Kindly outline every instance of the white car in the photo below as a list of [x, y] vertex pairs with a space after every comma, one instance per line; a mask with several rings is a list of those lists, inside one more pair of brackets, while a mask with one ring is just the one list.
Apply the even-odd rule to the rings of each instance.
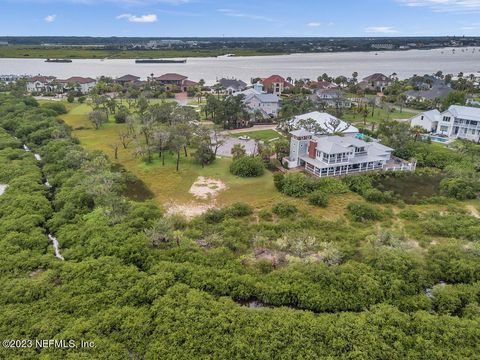
[[241, 140], [245, 140], [246, 141], [250, 140], [250, 137], [248, 136], [240, 136], [239, 139]]

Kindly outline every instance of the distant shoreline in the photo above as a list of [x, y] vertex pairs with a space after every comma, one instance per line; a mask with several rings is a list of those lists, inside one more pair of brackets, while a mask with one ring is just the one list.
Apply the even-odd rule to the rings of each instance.
[[403, 52], [415, 50], [454, 49], [462, 50], [460, 49], [476, 48], [476, 46], [460, 46], [456, 47], [448, 46], [429, 47], [402, 49], [353, 49], [325, 51], [292, 52], [278, 51], [265, 51], [257, 49], [227, 49], [191, 50], [112, 50], [92, 48], [64, 47], [15, 46], [5, 46], [0, 46], [0, 58], [5, 59], [52, 59], [93, 60], [111, 59], [122, 60], [150, 59], [201, 58], [210, 58], [223, 57], [229, 54], [234, 58], [239, 57], [270, 56], [318, 54], [364, 53]]

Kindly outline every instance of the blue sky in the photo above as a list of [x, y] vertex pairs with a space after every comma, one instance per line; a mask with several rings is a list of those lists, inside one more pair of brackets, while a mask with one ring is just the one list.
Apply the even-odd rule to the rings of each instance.
[[171, 37], [190, 36], [414, 36], [441, 35], [480, 35], [480, 0], [242, 0], [238, 1], [216, 0], [0, 0], [0, 35], [107, 36], [167, 36]]

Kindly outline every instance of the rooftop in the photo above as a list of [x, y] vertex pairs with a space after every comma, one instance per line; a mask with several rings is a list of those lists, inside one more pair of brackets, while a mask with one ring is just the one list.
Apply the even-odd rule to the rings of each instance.
[[[360, 132], [357, 128], [339, 119], [334, 116], [327, 113], [321, 113], [317, 111], [297, 116], [292, 119], [289, 124], [295, 129], [299, 129], [299, 122], [303, 120], [308, 120], [310, 119], [323, 128], [329, 131], [333, 132], [336, 130], [343, 130], [342, 133], [347, 134], [354, 134]], [[334, 129], [332, 125], [338, 121], [337, 129]]]

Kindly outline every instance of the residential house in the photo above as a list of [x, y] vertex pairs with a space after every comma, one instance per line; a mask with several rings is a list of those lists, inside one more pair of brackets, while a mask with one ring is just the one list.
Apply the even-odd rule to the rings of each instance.
[[154, 78], [157, 82], [165, 87], [167, 91], [179, 90], [185, 93], [189, 87], [197, 85], [197, 83], [187, 79], [189, 78], [186, 76], [175, 73], [168, 73], [155, 78]]
[[262, 83], [256, 83], [253, 88], [247, 89], [237, 94], [245, 96], [244, 101], [247, 108], [250, 113], [260, 112], [264, 118], [275, 118], [278, 116], [280, 107], [280, 101], [277, 95], [262, 92]]
[[26, 88], [28, 92], [50, 92], [55, 91], [59, 88], [59, 84], [54, 76], [46, 76], [38, 75], [27, 79]]
[[[423, 127], [429, 132], [438, 135], [444, 136], [453, 139], [457, 138], [470, 140], [478, 142], [480, 141], [480, 108], [452, 105], [444, 112], [436, 115], [432, 121], [429, 117], [428, 112], [419, 114], [411, 120], [411, 126], [419, 125]], [[431, 113], [434, 115], [437, 113]]]
[[223, 78], [218, 81], [218, 82], [223, 88], [228, 95], [232, 95], [242, 91], [246, 89], [247, 85], [244, 81], [235, 79], [229, 79]]
[[287, 123], [287, 130], [289, 131], [302, 129], [310, 132], [316, 134], [328, 135], [340, 133], [345, 136], [356, 136], [360, 131], [355, 127], [327, 113], [315, 111], [305, 114], [296, 116]]
[[337, 89], [340, 87], [336, 84], [328, 81], [325, 81], [321, 80], [323, 81], [311, 82], [309, 84], [309, 88], [315, 90], [324, 90]]
[[431, 101], [437, 99], [441, 99], [447, 96], [451, 92], [453, 91], [448, 85], [439, 83], [435, 83], [430, 89], [426, 90], [410, 90], [404, 93], [406, 95], [406, 99], [407, 103], [413, 101], [420, 101], [422, 102], [427, 101]]
[[88, 94], [96, 85], [96, 80], [92, 78], [86, 77], [88, 78], [80, 77], [70, 77], [70, 78], [63, 80], [58, 80], [58, 81], [61, 85], [62, 83], [63, 91], [76, 90], [83, 94]]
[[385, 88], [389, 86], [392, 82], [392, 80], [387, 76], [383, 74], [379, 73], [376, 73], [371, 75], [364, 78], [362, 82], [359, 83], [359, 86], [364, 89], [375, 91], [383, 92]]
[[359, 138], [361, 134], [354, 136], [333, 136], [325, 135], [319, 136], [303, 129], [290, 132], [291, 137], [290, 144], [290, 152], [289, 157], [284, 159], [284, 163], [288, 168], [303, 167], [306, 172], [318, 177], [347, 175], [377, 170], [401, 170], [410, 171], [414, 170], [416, 165], [415, 161], [408, 163], [392, 157], [393, 149], [383, 145], [376, 141], [367, 142]]
[[411, 127], [418, 126], [422, 127], [424, 129], [428, 132], [435, 133], [437, 130], [439, 122], [441, 117], [441, 113], [437, 109], [433, 109], [419, 114], [411, 119]]
[[128, 83], [131, 84], [137, 83], [140, 81], [140, 77], [129, 74], [122, 76], [115, 79], [115, 82], [119, 83], [123, 85]]
[[264, 89], [267, 93], [271, 93], [275, 95], [280, 96], [284, 90], [292, 87], [293, 86], [282, 77], [278, 75], [273, 75], [269, 77], [262, 80], [262, 84]]
[[351, 108], [352, 104], [350, 99], [345, 98], [342, 92], [338, 90], [332, 89], [319, 89], [315, 91], [315, 96], [314, 100], [321, 104], [325, 107], [332, 108]]

